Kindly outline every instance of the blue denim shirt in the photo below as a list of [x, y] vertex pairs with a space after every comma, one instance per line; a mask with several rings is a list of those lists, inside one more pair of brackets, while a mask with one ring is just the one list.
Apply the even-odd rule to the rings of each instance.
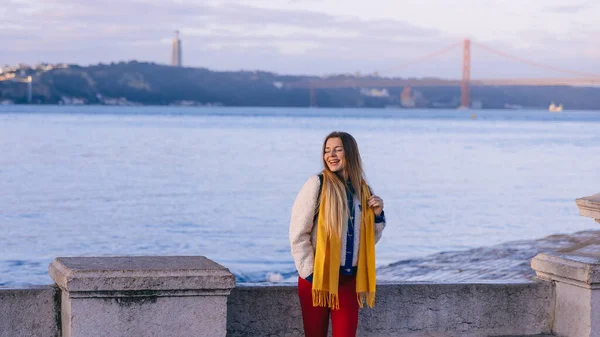
[[[346, 245], [346, 257], [344, 266], [340, 266], [340, 273], [346, 275], [355, 275], [357, 268], [352, 266], [354, 250], [354, 228], [355, 230], [354, 221], [354, 216], [355, 212], [354, 205], [354, 198], [355, 192], [350, 182], [347, 182], [346, 187], [346, 191], [348, 203], [348, 207], [350, 214], [348, 221], [348, 227]], [[375, 223], [380, 223], [385, 221], [385, 216], [383, 210], [379, 216], [375, 215]], [[361, 205], [359, 203], [358, 207], [362, 211]]]

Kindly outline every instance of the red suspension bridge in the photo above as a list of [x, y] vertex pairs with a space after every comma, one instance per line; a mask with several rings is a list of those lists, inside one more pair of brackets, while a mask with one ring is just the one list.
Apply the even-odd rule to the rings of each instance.
[[[434, 58], [447, 53], [462, 46], [463, 53], [462, 64], [462, 80], [450, 80], [430, 78], [418, 79], [385, 78], [369, 77], [363, 78], [359, 77], [345, 78], [321, 78], [289, 83], [287, 84], [287, 88], [295, 88], [310, 89], [310, 106], [316, 106], [316, 89], [346, 88], [374, 88], [409, 87], [414, 86], [418, 87], [433, 86], [461, 86], [461, 107], [471, 107], [470, 90], [471, 86], [557, 86], [561, 85], [572, 86], [600, 86], [600, 74], [593, 74], [570, 70], [511, 55], [480, 43], [473, 42], [466, 38], [462, 43], [455, 43], [438, 50], [392, 68], [396, 70], [410, 66], [416, 63]], [[471, 79], [471, 48], [472, 44], [488, 52], [526, 65], [564, 74], [570, 76], [562, 78], [550, 78], [500, 79]]]

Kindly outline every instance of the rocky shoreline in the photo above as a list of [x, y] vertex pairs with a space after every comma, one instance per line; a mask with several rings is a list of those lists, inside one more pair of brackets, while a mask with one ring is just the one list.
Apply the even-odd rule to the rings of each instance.
[[488, 247], [482, 247], [464, 251], [448, 252], [443, 252], [420, 258], [402, 260], [383, 267], [378, 268], [377, 277], [379, 281], [436, 282], [525, 282], [535, 280], [535, 274], [530, 265], [530, 260], [537, 254], [543, 252], [576, 253], [580, 255], [593, 256], [600, 256], [600, 230], [591, 230], [567, 234], [558, 234], [535, 240], [522, 240], [508, 242]]

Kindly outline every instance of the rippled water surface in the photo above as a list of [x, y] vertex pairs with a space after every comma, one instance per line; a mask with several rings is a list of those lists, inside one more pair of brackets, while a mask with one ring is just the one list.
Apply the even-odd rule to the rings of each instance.
[[477, 119], [471, 119], [472, 111], [431, 110], [303, 109], [124, 107], [64, 107], [0, 106], [0, 286], [51, 283], [46, 266], [55, 256], [149, 255], [204, 255], [228, 267], [242, 281], [262, 281], [274, 272], [289, 278], [295, 273], [288, 242], [289, 214], [295, 195], [308, 176], [320, 170], [320, 146], [325, 135], [334, 129], [351, 132], [358, 141], [369, 182], [384, 200], [388, 224], [377, 250], [377, 264], [382, 266], [399, 260], [443, 251], [460, 250], [520, 239], [533, 239], [552, 234], [595, 228], [595, 222], [579, 216], [573, 199], [600, 192], [600, 112], [492, 111], [477, 111]]

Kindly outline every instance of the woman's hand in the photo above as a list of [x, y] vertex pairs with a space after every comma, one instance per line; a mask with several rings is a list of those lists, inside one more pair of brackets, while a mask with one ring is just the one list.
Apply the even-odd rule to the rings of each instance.
[[383, 201], [380, 197], [376, 195], [372, 195], [368, 200], [368, 206], [372, 208], [376, 216], [380, 215], [383, 209], [384, 205]]

